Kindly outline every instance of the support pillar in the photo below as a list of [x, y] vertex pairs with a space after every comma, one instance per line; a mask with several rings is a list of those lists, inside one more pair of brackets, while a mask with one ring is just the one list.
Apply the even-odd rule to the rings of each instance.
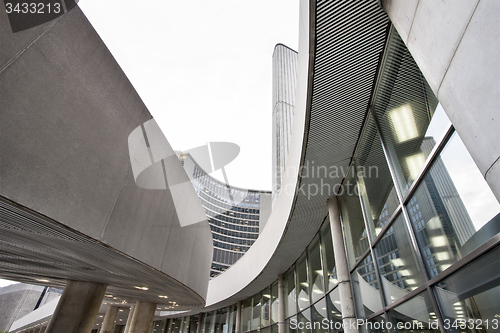
[[73, 281], [69, 280], [67, 283], [47, 328], [45, 333], [87, 333], [91, 331], [97, 316], [107, 285], [99, 283]]
[[113, 333], [120, 333], [123, 326], [124, 325], [115, 325], [113, 331]]
[[35, 328], [33, 332], [34, 333], [39, 333], [40, 329], [41, 328]]
[[[332, 197], [327, 201], [328, 206], [334, 253], [340, 299], [341, 303], [341, 307], [344, 329], [344, 333], [358, 333], [359, 331], [356, 325], [356, 318], [354, 308], [354, 304], [351, 286], [350, 277], [347, 259], [344, 245], [344, 241], [337, 197]], [[351, 323], [355, 323], [352, 326]]]
[[150, 333], [152, 327], [154, 315], [156, 308], [156, 304], [147, 302], [138, 301], [135, 306], [135, 308], [131, 320], [130, 324], [129, 333]]
[[130, 325], [134, 310], [135, 310], [135, 305], [132, 305], [130, 308], [129, 315], [128, 315], [124, 331], [124, 333], [129, 333]]
[[45, 326], [41, 327], [41, 328], [39, 333], [45, 333], [47, 327]]
[[284, 277], [281, 273], [278, 277], [278, 333], [284, 333], [286, 332], [285, 321], [285, 298], [284, 281]]
[[235, 333], [241, 333], [241, 316], [242, 308], [241, 310], [242, 302], [240, 301], [238, 301], [237, 304], [236, 314]]
[[[197, 333], [201, 333], [202, 332], [203, 324], [204, 313], [199, 313], [198, 318], [198, 320]], [[166, 333], [166, 329], [165, 332]]]
[[102, 325], [99, 332], [102, 333], [112, 333], [116, 318], [116, 317], [118, 313], [119, 307], [115, 306], [109, 306], [107, 310], [103, 320]]

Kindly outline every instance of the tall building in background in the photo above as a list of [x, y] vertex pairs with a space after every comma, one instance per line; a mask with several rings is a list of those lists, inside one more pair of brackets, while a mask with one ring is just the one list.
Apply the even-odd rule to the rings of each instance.
[[295, 95], [297, 75], [297, 52], [282, 44], [277, 44], [274, 50], [273, 57], [273, 77], [272, 122], [272, 182], [273, 198], [279, 192], [289, 150], [289, 142], [291, 137], [295, 100]]
[[212, 232], [214, 249], [210, 277], [215, 277], [226, 270], [244, 255], [257, 238], [264, 227], [271, 212], [271, 192], [237, 188], [224, 183], [210, 176], [194, 159], [190, 154], [177, 153], [189, 177], [205, 211]]

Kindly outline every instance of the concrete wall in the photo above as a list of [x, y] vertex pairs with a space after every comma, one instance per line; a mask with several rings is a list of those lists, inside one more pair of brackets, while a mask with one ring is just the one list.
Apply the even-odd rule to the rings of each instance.
[[486, 180], [496, 196], [500, 200], [500, 87], [500, 63], [497, 58], [500, 53], [500, 2], [496, 0], [444, 0], [440, 1], [430, 0], [382, 0], [383, 6], [420, 68]]
[[14, 321], [24, 316], [33, 310], [40, 297], [43, 287], [18, 283], [20, 284], [14, 284], [0, 289], [0, 331], [8, 331]]
[[[131, 169], [127, 138], [134, 129], [151, 119], [151, 115], [119, 66], [78, 7], [60, 18], [37, 27], [13, 34], [10, 29], [5, 11], [0, 11], [0, 104], [2, 108], [0, 123], [0, 176], [2, 183], [0, 194], [10, 200], [59, 222], [71, 230], [82, 233], [107, 245], [172, 277], [202, 297], [206, 294], [212, 251], [212, 242], [210, 230], [206, 222], [182, 228], [170, 191], [141, 189], [136, 185]], [[182, 193], [187, 196], [196, 196], [193, 189], [190, 193]], [[191, 210], [187, 205], [181, 209]]]

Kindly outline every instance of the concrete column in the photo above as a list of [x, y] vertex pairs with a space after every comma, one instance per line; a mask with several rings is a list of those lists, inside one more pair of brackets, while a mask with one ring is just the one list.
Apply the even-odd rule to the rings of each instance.
[[154, 315], [156, 308], [156, 304], [147, 302], [138, 301], [135, 306], [135, 308], [131, 320], [130, 324], [129, 333], [150, 333], [152, 327]]
[[197, 333], [201, 333], [202, 331], [203, 323], [204, 313], [200, 313], [198, 316], [198, 320]]
[[103, 320], [102, 325], [99, 331], [101, 333], [112, 333], [116, 318], [116, 317], [118, 313], [119, 307], [115, 306], [109, 306], [107, 310]]
[[71, 281], [70, 279], [67, 283], [51, 319], [46, 331], [48, 333], [89, 333], [94, 325], [107, 285], [99, 283]]
[[121, 331], [121, 327], [122, 329], [123, 325], [115, 325], [112, 333], [120, 333]]
[[132, 305], [130, 308], [129, 314], [127, 318], [127, 321], [125, 326], [124, 333], [128, 333], [130, 328], [130, 325], [134, 310], [135, 310], [135, 305]]
[[42, 326], [39, 333], [45, 333], [47, 327], [43, 326], [43, 328]]
[[241, 310], [242, 302], [240, 301], [238, 301], [237, 304], [235, 329], [235, 333], [241, 333], [241, 314], [242, 308]]
[[344, 328], [344, 333], [358, 333], [359, 331], [356, 325], [351, 325], [352, 322], [356, 322], [353, 297], [351, 287], [349, 269], [345, 249], [337, 197], [331, 197], [328, 201], [328, 206], [334, 253], [338, 284]]
[[40, 332], [40, 328], [35, 328], [33, 332], [34, 333], [39, 333]]
[[285, 298], [284, 281], [284, 277], [281, 273], [278, 277], [278, 333], [284, 333], [286, 332], [285, 321]]

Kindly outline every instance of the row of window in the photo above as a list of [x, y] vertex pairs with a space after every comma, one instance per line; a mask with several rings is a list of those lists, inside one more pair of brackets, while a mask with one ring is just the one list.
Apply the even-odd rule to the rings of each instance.
[[[210, 228], [212, 232], [212, 233], [216, 233], [222, 236], [222, 235], [226, 235], [230, 237], [241, 238], [245, 242], [257, 239], [259, 235], [260, 234], [250, 233], [245, 233], [237, 232], [229, 230], [215, 226], [212, 224], [210, 224]], [[245, 243], [240, 243], [243, 244]]]
[[209, 223], [218, 226], [228, 229], [245, 232], [248, 232], [259, 233], [259, 228], [257, 227], [243, 226], [229, 222], [218, 219], [219, 218], [210, 217], [208, 220]]

